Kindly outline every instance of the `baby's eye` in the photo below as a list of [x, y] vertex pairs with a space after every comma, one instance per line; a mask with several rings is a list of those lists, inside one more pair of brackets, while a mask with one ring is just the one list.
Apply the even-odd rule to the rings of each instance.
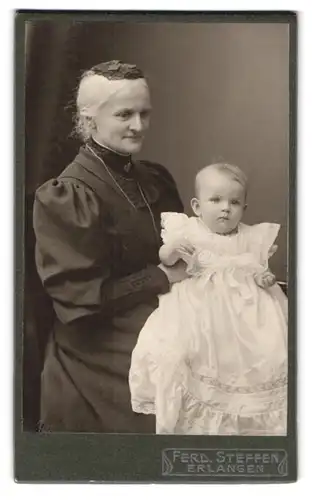
[[240, 201], [238, 200], [233, 200], [231, 201], [232, 205], [240, 205]]
[[220, 202], [220, 197], [216, 197], [218, 196], [210, 198], [210, 201], [214, 203], [216, 203]]

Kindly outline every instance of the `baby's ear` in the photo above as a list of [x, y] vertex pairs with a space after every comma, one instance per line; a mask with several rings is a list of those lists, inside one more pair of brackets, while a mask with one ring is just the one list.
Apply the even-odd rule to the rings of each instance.
[[192, 198], [191, 201], [191, 205], [192, 209], [196, 216], [200, 216], [201, 213], [200, 208], [199, 202], [197, 198]]
[[243, 208], [244, 208], [244, 211], [247, 209], [248, 205], [249, 204], [245, 204]]

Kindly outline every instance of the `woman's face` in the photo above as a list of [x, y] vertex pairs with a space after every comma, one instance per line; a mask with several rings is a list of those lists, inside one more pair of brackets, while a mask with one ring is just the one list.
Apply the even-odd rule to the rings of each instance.
[[97, 113], [94, 118], [95, 128], [93, 135], [94, 139], [103, 145], [120, 153], [129, 154], [137, 153], [141, 149], [145, 133], [149, 126], [151, 107], [150, 97], [148, 87], [138, 80], [132, 80], [121, 89], [99, 108]]

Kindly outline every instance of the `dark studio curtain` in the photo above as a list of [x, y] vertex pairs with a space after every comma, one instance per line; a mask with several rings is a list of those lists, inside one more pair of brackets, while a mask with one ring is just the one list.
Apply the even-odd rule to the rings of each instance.
[[[52, 307], [43, 290], [36, 271], [34, 257], [35, 241], [32, 222], [33, 201], [36, 188], [47, 180], [58, 175], [74, 156], [80, 144], [72, 136], [75, 90], [82, 71], [99, 61], [95, 54], [92, 58], [92, 44], [86, 44], [86, 40], [90, 40], [91, 27], [87, 24], [42, 21], [37, 23], [28, 23], [26, 31], [26, 45], [25, 132], [25, 259], [24, 318], [23, 347], [23, 429], [27, 431], [37, 430], [39, 422], [40, 390], [40, 380], [45, 346], [52, 322]], [[106, 57], [103, 52], [101, 59]]]

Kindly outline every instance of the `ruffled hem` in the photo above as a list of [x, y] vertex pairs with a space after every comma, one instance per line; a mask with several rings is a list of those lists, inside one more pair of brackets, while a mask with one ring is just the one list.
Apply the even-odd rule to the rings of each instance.
[[141, 402], [132, 400], [131, 403], [133, 412], [138, 413], [147, 414], [145, 415], [152, 414], [156, 414], [155, 405], [153, 402]]
[[287, 386], [279, 382], [280, 387], [273, 389], [251, 394], [237, 394], [228, 400], [228, 394], [224, 400], [225, 393], [214, 387], [209, 394], [209, 398], [202, 400], [198, 399], [198, 395], [191, 392], [180, 384], [171, 386], [170, 397], [151, 400], [132, 400], [132, 408], [135, 413], [156, 414], [157, 434], [192, 434], [225, 435], [275, 436], [283, 436], [287, 434]]
[[248, 414], [242, 415], [230, 412], [220, 411], [206, 404], [197, 401], [190, 395], [186, 395], [183, 399], [182, 405], [180, 409], [180, 417], [172, 430], [166, 428], [166, 421], [158, 423], [157, 433], [192, 434], [227, 435], [271, 436], [276, 435], [282, 436], [287, 434], [287, 417], [286, 400], [282, 398], [276, 402], [275, 409], [268, 411], [255, 413], [257, 412], [252, 411]]

